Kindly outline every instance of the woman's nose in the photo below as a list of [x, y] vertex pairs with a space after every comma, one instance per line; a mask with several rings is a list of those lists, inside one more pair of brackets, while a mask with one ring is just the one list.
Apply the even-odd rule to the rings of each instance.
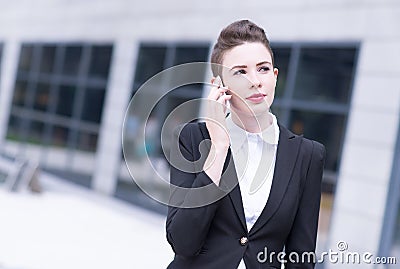
[[261, 84], [261, 80], [259, 79], [257, 74], [250, 74], [250, 76], [248, 78], [250, 82], [251, 86], [251, 88], [256, 88], [256, 89], [261, 87], [262, 86]]

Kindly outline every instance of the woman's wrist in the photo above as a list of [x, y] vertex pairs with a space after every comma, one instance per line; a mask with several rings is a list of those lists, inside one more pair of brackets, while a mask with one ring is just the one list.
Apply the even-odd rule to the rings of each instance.
[[229, 146], [229, 145], [220, 144], [218, 145], [213, 144], [206, 160], [203, 168], [205, 173], [209, 176], [216, 185], [219, 185], [219, 183], [221, 176], [225, 160]]

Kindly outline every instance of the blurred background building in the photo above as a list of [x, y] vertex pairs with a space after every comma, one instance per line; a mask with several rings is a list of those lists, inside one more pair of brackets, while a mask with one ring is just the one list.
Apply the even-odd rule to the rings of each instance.
[[[323, 184], [322, 216], [319, 237], [321, 249], [337, 249], [336, 244], [342, 240], [347, 242], [351, 251], [370, 252], [376, 255], [397, 256], [400, 260], [400, 131], [400, 2], [392, 0], [319, 1], [315, 0], [259, 1], [134, 1], [118, 0], [112, 1], [19, 0], [0, 2], [0, 137], [1, 151], [16, 156], [23, 156], [38, 161], [40, 168], [97, 192], [123, 199], [164, 214], [165, 207], [150, 199], [135, 186], [127, 170], [122, 154], [121, 135], [125, 113], [132, 96], [145, 81], [160, 71], [178, 64], [208, 60], [212, 46], [221, 29], [234, 20], [247, 18], [264, 27], [272, 43], [276, 64], [280, 71], [273, 111], [281, 122], [294, 132], [322, 142], [327, 147], [327, 158]], [[172, 92], [163, 98], [152, 114], [154, 133], [160, 133], [161, 124], [173, 109], [184, 102], [204, 95], [203, 85], [192, 85]], [[167, 172], [160, 145], [157, 141], [149, 151], [162, 171]], [[133, 116], [126, 118], [126, 127], [134, 149], [138, 124]], [[139, 147], [136, 152], [139, 170], [142, 151]], [[193, 117], [198, 116], [200, 107], [193, 107]], [[201, 75], [207, 80], [207, 71]]]

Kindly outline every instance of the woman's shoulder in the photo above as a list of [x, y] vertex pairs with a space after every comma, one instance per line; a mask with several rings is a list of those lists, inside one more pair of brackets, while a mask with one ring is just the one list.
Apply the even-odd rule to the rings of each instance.
[[315, 140], [310, 139], [303, 136], [302, 139], [302, 144], [308, 148], [308, 150], [314, 158], [319, 159], [324, 159], [325, 157], [326, 151], [325, 146], [321, 143]]
[[182, 124], [176, 127], [174, 131], [176, 135], [180, 137], [181, 139], [184, 138], [190, 138], [193, 140], [203, 140], [209, 138], [209, 135], [206, 126], [205, 122], [193, 121], [191, 122]]
[[298, 135], [294, 133], [285, 127], [286, 126], [279, 125], [280, 132], [282, 136], [286, 136], [290, 139], [301, 139], [301, 145], [302, 151], [308, 152], [310, 154], [315, 154], [320, 155], [323, 159], [325, 155], [325, 146], [321, 143], [315, 140], [308, 138], [303, 135]]

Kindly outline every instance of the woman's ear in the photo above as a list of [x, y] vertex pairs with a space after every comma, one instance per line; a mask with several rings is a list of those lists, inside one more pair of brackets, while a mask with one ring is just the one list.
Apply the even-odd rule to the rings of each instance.
[[274, 68], [273, 72], [274, 70], [275, 84], [275, 88], [277, 84], [277, 80], [279, 71], [277, 68]]
[[278, 68], [274, 68], [274, 72], [275, 80], [277, 80], [279, 71]]

